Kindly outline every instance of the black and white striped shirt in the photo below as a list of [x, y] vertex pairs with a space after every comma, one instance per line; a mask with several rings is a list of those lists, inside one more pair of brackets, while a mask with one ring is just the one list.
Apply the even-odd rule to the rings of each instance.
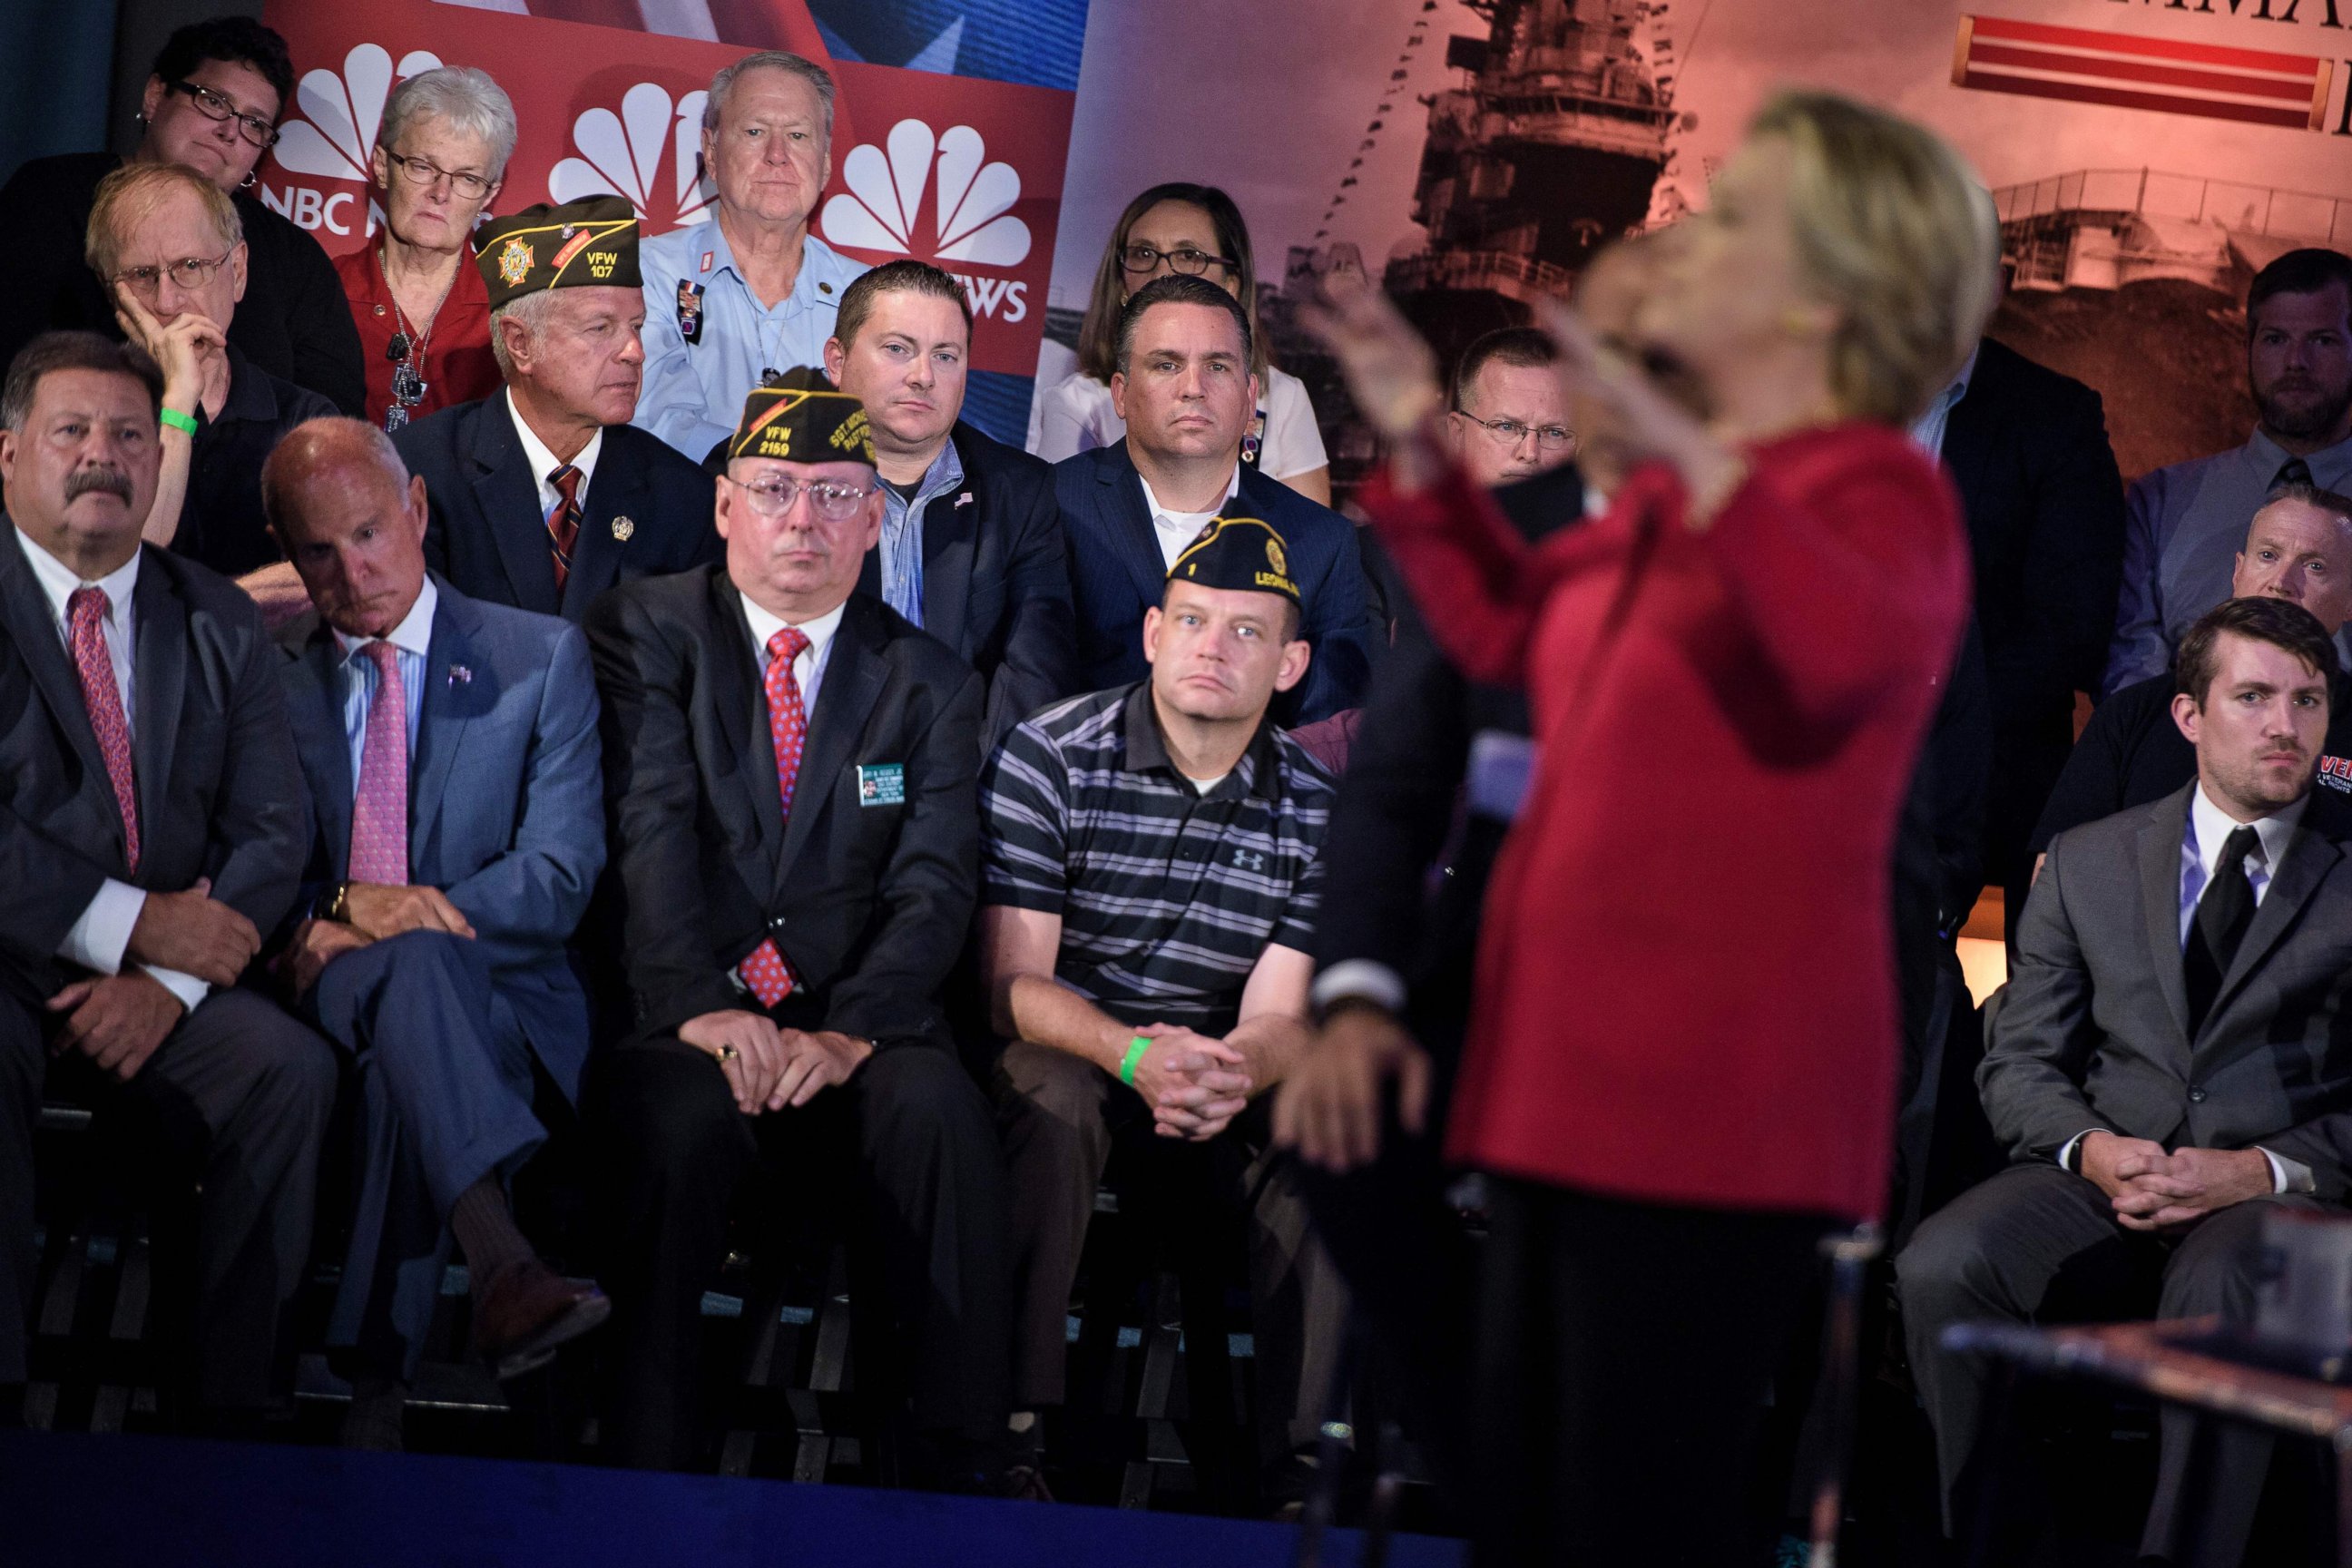
[[1324, 873], [1318, 858], [1337, 792], [1334, 780], [1303, 748], [1270, 722], [1262, 726], [1234, 771], [1202, 795], [1170, 762], [1147, 682], [1071, 699], [1038, 712], [1006, 736], [982, 775], [984, 902], [1059, 914], [1064, 920], [1056, 976], [1124, 1024], [1165, 1022], [1220, 1037], [1233, 1027], [1249, 973], [1269, 943], [1309, 952]]

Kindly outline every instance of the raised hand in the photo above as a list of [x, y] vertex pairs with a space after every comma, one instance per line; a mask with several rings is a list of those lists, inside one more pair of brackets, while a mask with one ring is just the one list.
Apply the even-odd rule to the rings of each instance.
[[1416, 1040], [1386, 1008], [1360, 1005], [1339, 1007], [1281, 1087], [1273, 1110], [1276, 1143], [1298, 1149], [1301, 1159], [1336, 1173], [1370, 1163], [1379, 1154], [1383, 1089], [1391, 1079], [1399, 1084], [1399, 1116], [1405, 1130], [1417, 1134], [1425, 1129], [1431, 1082], [1431, 1060]]

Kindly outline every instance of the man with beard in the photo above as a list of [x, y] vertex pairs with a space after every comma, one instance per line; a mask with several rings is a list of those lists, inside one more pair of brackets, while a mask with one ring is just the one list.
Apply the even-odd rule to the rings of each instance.
[[2260, 270], [2250, 288], [2247, 305], [2249, 384], [2259, 415], [2258, 427], [2240, 448], [2154, 470], [2131, 486], [2116, 629], [2103, 685], [2108, 695], [2165, 670], [2189, 624], [2231, 595], [2234, 560], [2247, 521], [2281, 485], [2298, 482], [2341, 493], [2352, 488], [2352, 259], [2332, 249], [2306, 248], [2287, 252]]

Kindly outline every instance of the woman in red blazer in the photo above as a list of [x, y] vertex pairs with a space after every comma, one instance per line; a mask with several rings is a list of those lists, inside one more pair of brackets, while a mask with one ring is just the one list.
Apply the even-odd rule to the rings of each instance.
[[[1540, 761], [1488, 894], [1471, 1038], [1453, 1102], [1449, 1153], [1494, 1177], [1471, 1429], [1493, 1443], [1474, 1471], [1494, 1489], [1478, 1523], [1494, 1560], [1721, 1563], [1739, 1559], [1740, 1484], [1771, 1371], [1801, 1314], [1823, 1229], [1875, 1215], [1887, 1177], [1898, 1045], [1889, 868], [1899, 805], [1968, 612], [1967, 544], [1956, 496], [1904, 429], [1957, 370], [1990, 311], [1998, 254], [1991, 207], [1958, 155], [1916, 126], [1825, 95], [1786, 95], [1766, 108], [1698, 215], [1657, 249], [1630, 342], [1605, 345], [1564, 311], [1549, 318], [1595, 467], [1625, 473], [1604, 516], [1530, 547], [1445, 456], [1430, 352], [1376, 294], [1333, 301], [1322, 325], [1361, 407], [1391, 441], [1391, 463], [1361, 500], [1448, 653], [1473, 679], [1528, 686]], [[1311, 1059], [1280, 1104], [1282, 1126], [1312, 1162], [1336, 1167], [1362, 1152], [1363, 1084], [1423, 1074], [1406, 1041], [1380, 1060]], [[1679, 402], [1636, 363], [1673, 371]]]

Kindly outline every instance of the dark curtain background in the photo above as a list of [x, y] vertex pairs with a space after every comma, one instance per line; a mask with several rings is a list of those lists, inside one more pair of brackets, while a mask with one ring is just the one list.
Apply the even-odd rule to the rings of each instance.
[[261, 15], [259, 0], [0, 0], [0, 178], [32, 158], [104, 146], [126, 153], [139, 139], [133, 116], [153, 55], [172, 30], [193, 20], [226, 14]]

